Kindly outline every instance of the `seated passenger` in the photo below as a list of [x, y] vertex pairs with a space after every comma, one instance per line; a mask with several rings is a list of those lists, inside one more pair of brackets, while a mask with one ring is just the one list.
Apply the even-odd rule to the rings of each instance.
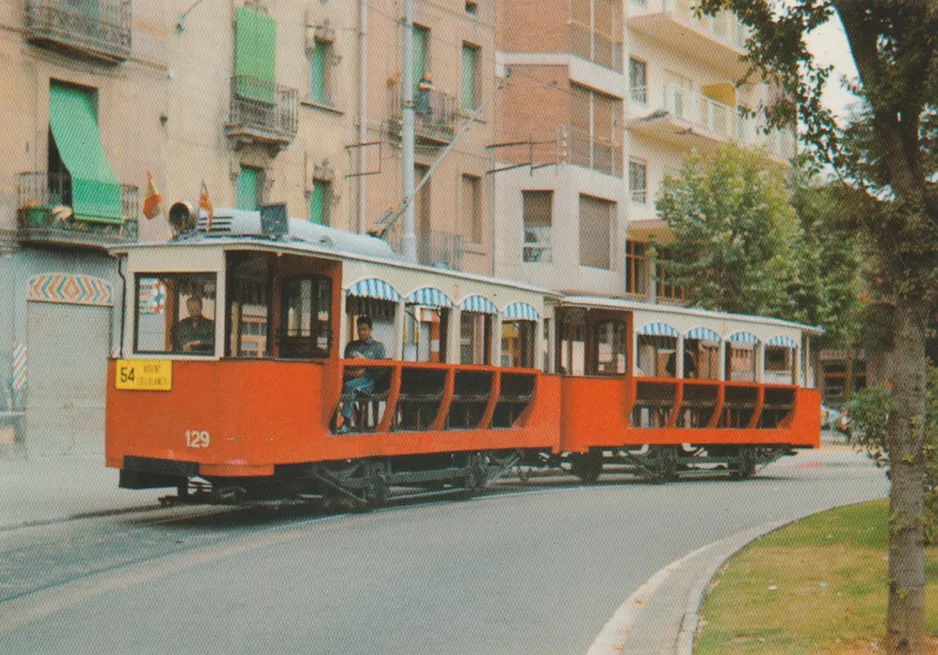
[[[372, 393], [375, 386], [375, 379], [379, 372], [372, 368], [346, 368], [342, 394], [350, 398], [343, 403], [342, 410], [343, 422], [338, 432], [347, 432], [353, 411], [355, 398]], [[344, 355], [345, 359], [359, 359], [378, 360], [387, 358], [384, 345], [380, 342], [371, 338], [372, 330], [372, 321], [369, 316], [363, 315], [358, 317], [357, 331], [359, 339], [349, 342], [346, 347]]]
[[[693, 354], [689, 351], [685, 349], [684, 356], [684, 379], [693, 379], [697, 377], [697, 372], [695, 359]], [[666, 373], [671, 377], [676, 377], [676, 353], [672, 353], [668, 359], [665, 368]]]
[[202, 311], [202, 300], [200, 296], [194, 295], [187, 299], [186, 304], [188, 316], [178, 322], [174, 331], [174, 348], [175, 352], [210, 354], [214, 352], [214, 345], [215, 327], [213, 321], [203, 316]]

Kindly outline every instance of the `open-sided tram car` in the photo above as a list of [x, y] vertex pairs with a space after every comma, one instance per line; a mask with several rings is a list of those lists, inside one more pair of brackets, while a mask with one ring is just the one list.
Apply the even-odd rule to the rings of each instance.
[[[820, 394], [804, 385], [809, 374], [808, 339], [817, 330], [781, 321], [600, 298], [572, 297], [504, 280], [404, 264], [381, 241], [290, 220], [290, 237], [263, 238], [257, 212], [218, 212], [211, 232], [191, 232], [168, 243], [124, 245], [113, 250], [125, 260], [125, 318], [119, 358], [110, 361], [107, 392], [106, 465], [119, 469], [122, 488], [176, 487], [182, 500], [222, 502], [346, 497], [364, 506], [381, 503], [392, 487], [412, 493], [473, 492], [515, 466], [568, 468], [585, 480], [596, 480], [604, 465], [621, 464], [658, 480], [720, 464], [739, 476], [751, 475], [758, 465], [797, 448], [817, 448], [820, 428]], [[343, 359], [360, 315], [372, 316], [374, 337], [384, 343], [389, 360]], [[376, 383], [371, 393], [354, 398], [342, 394], [347, 369], [367, 369]], [[180, 324], [189, 318], [193, 304], [201, 304], [200, 343], [180, 343]], [[350, 403], [351, 419], [339, 430], [341, 408]]]

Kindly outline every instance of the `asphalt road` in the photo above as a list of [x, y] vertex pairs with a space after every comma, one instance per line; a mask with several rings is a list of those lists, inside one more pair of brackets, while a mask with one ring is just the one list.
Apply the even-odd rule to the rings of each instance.
[[69, 522], [0, 534], [0, 653], [308, 652], [313, 653], [584, 653], [623, 599], [661, 567], [705, 545], [767, 521], [799, 517], [832, 506], [885, 496], [889, 487], [883, 475], [862, 458], [845, 451], [823, 451], [786, 458], [747, 481], [695, 480], [656, 485], [620, 479], [582, 488], [544, 480], [519, 493], [501, 493], [465, 502], [452, 501], [390, 508], [366, 514], [325, 516], [306, 511], [179, 509]]

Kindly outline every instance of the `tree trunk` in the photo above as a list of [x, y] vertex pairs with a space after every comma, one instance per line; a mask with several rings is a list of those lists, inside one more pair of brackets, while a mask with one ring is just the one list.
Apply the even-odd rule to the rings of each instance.
[[886, 440], [890, 459], [891, 481], [889, 528], [889, 593], [887, 619], [886, 652], [892, 655], [925, 654], [925, 566], [923, 532], [925, 471], [923, 458], [925, 391], [927, 372], [924, 344], [928, 313], [926, 303], [903, 298], [896, 303], [893, 349], [886, 356], [886, 385], [892, 388], [892, 405]]

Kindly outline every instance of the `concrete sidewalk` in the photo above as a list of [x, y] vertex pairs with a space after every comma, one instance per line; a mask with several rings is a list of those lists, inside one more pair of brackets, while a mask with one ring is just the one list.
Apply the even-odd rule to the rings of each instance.
[[118, 488], [118, 470], [106, 468], [103, 455], [51, 458], [34, 458], [26, 460], [0, 460], [0, 529], [64, 520], [75, 516], [113, 512], [157, 505], [159, 497], [173, 491], [168, 489], [128, 490]]

